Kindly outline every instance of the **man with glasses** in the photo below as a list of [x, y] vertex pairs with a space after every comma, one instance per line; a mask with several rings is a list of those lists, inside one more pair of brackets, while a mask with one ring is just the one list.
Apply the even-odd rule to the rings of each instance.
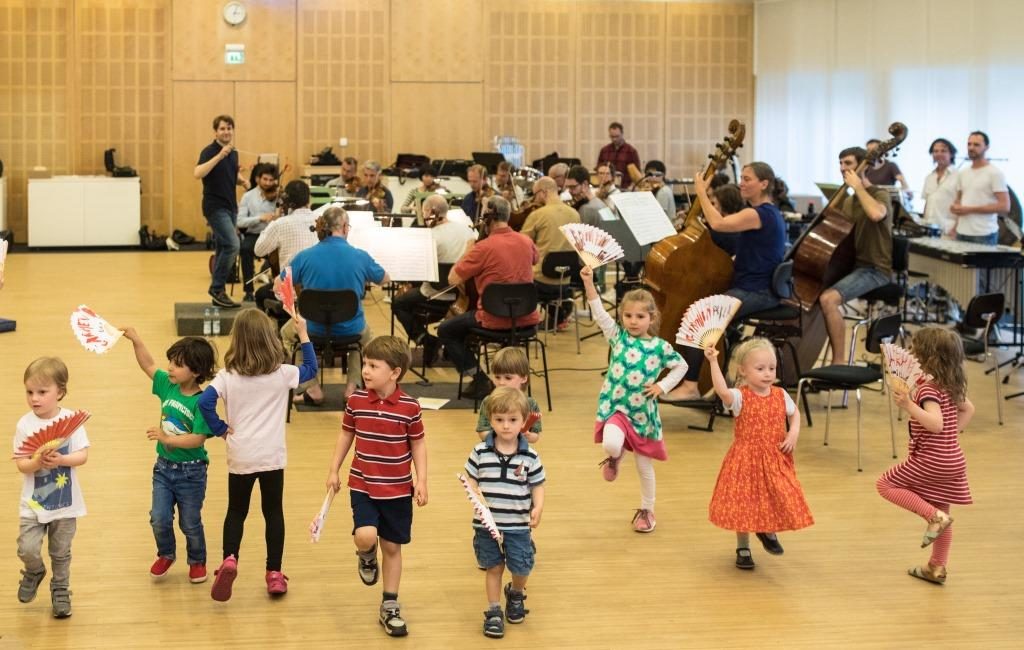
[[651, 185], [655, 187], [653, 191], [655, 197], [670, 220], [674, 220], [676, 215], [675, 199], [671, 187], [664, 182], [666, 171], [666, 167], [662, 161], [658, 160], [653, 160], [648, 162], [645, 168], [645, 176]]

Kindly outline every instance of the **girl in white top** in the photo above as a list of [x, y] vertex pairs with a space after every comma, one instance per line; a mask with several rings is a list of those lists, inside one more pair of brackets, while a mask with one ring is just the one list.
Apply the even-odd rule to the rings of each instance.
[[[302, 347], [303, 362], [301, 368], [283, 363], [285, 353], [275, 322], [259, 310], [243, 310], [234, 321], [230, 345], [224, 357], [224, 365], [200, 397], [199, 408], [212, 432], [225, 438], [227, 444], [228, 486], [228, 508], [224, 523], [223, 546], [224, 560], [216, 574], [211, 595], [217, 601], [230, 600], [232, 584], [237, 574], [237, 558], [254, 483], [259, 480], [267, 544], [266, 579], [268, 594], [280, 596], [287, 592], [287, 577], [281, 573], [284, 538], [284, 520], [282, 507], [284, 468], [286, 464], [285, 425], [290, 390], [316, 377], [317, 367], [315, 355], [307, 333], [305, 320], [296, 314], [294, 321]], [[217, 398], [223, 398], [226, 406], [227, 423], [216, 414]]]

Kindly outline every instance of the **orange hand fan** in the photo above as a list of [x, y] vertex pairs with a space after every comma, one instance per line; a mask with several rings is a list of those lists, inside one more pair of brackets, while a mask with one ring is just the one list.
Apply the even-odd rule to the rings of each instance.
[[890, 343], [883, 343], [881, 347], [888, 385], [893, 391], [905, 393], [913, 398], [919, 387], [933, 378], [930, 374], [925, 373], [914, 355], [906, 349]]
[[560, 226], [560, 229], [566, 238], [576, 251], [585, 265], [593, 269], [608, 263], [624, 257], [624, 252], [620, 244], [609, 234], [603, 230], [592, 225], [580, 223], [571, 223]]
[[676, 338], [676, 343], [700, 349], [708, 349], [715, 346], [741, 305], [741, 301], [731, 296], [725, 295], [713, 295], [697, 300], [687, 309], [682, 319]]
[[35, 432], [23, 442], [13, 456], [14, 460], [26, 458], [36, 459], [48, 451], [58, 449], [90, 418], [91, 414], [86, 411], [79, 410], [69, 415], [59, 418], [43, 428]]

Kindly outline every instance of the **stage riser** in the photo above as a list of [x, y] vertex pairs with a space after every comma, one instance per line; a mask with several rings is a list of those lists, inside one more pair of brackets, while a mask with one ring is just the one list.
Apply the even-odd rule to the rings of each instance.
[[[204, 310], [211, 308], [210, 303], [175, 303], [174, 314], [177, 336], [204, 336]], [[220, 309], [220, 335], [224, 336], [230, 334], [235, 319], [243, 310], [256, 308], [255, 303], [243, 303], [240, 309]]]

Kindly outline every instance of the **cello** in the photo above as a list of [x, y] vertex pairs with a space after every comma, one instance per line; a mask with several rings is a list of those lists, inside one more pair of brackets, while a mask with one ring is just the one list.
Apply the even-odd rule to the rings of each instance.
[[[668, 341], [673, 341], [685, 310], [698, 299], [728, 290], [734, 269], [731, 256], [714, 243], [702, 216], [702, 208], [699, 201], [694, 201], [688, 211], [681, 231], [656, 243], [646, 257], [644, 282], [650, 289], [661, 315], [659, 336]], [[710, 179], [719, 167], [741, 147], [745, 136], [745, 126], [735, 118], [729, 125], [729, 135], [717, 145], [715, 153], [709, 154], [710, 162], [702, 174], [705, 179]], [[702, 393], [711, 387], [710, 372], [705, 363], [699, 384]]]
[[[793, 259], [793, 282], [795, 295], [804, 312], [801, 337], [792, 341], [800, 368], [812, 369], [827, 339], [824, 318], [818, 300], [822, 292], [854, 270], [856, 253], [854, 248], [853, 225], [841, 212], [837, 205], [847, 196], [848, 185], [844, 183], [836, 192], [818, 216], [796, 241], [784, 259]], [[887, 131], [893, 136], [868, 153], [854, 172], [859, 175], [883, 155], [899, 146], [907, 136], [907, 126], [895, 121]], [[784, 368], [783, 385], [795, 385], [798, 379], [794, 365], [786, 364]]]

